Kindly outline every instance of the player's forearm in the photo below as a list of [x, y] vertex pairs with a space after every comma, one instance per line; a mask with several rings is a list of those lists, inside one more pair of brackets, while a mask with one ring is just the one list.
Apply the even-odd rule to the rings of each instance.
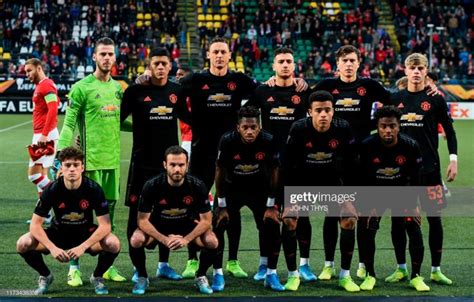
[[67, 111], [66, 114], [60, 136], [58, 144], [58, 150], [60, 150], [64, 148], [69, 146], [72, 140], [75, 127], [77, 120], [77, 116], [75, 112], [71, 111]]
[[110, 223], [108, 224], [103, 224], [98, 226], [98, 227], [90, 237], [80, 245], [86, 250], [107, 236], [107, 235], [111, 233], [111, 227]]
[[48, 112], [46, 118], [45, 124], [42, 130], [42, 134], [46, 136], [55, 128], [54, 122], [57, 118], [58, 103], [55, 101], [53, 101], [47, 104]]
[[148, 235], [152, 237], [158, 241], [164, 244], [165, 240], [166, 237], [162, 234], [156, 230], [156, 228], [152, 225], [148, 219], [139, 219], [138, 222], [138, 227], [144, 232]]
[[200, 219], [199, 223], [196, 226], [189, 234], [184, 237], [188, 242], [191, 242], [192, 241], [203, 234], [208, 230], [211, 228], [211, 220], [209, 219]]
[[42, 222], [41, 224], [36, 224], [32, 222], [30, 226], [30, 232], [33, 237], [41, 244], [47, 249], [50, 251], [57, 246], [55, 246], [55, 245], [48, 237], [42, 226]]
[[449, 152], [449, 154], [456, 154], [457, 156], [457, 139], [455, 131], [452, 123], [448, 122], [441, 125], [443, 126], [446, 136], [447, 144]]

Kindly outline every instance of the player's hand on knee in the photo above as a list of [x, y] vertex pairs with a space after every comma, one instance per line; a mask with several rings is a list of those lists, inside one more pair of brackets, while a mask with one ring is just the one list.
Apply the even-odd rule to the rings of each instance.
[[186, 246], [189, 244], [189, 241], [183, 237], [179, 235], [169, 235], [170, 240], [168, 243], [168, 248], [171, 250], [177, 250]]
[[279, 213], [277, 209], [273, 207], [269, 207], [271, 208], [267, 208], [264, 214], [263, 221], [264, 219], [264, 221], [268, 219], [272, 220], [276, 223], [278, 224], [280, 223], [279, 218]]
[[67, 253], [70, 258], [70, 259], [74, 259], [76, 260], [80, 258], [85, 252], [86, 249], [80, 245], [67, 251]]
[[222, 207], [218, 207], [217, 210], [217, 216], [216, 223], [216, 227], [220, 227], [219, 226], [221, 222], [225, 222], [229, 221], [229, 216], [227, 208]]
[[67, 262], [71, 259], [70, 258], [66, 251], [57, 247], [54, 247], [54, 248], [50, 250], [50, 252], [53, 258], [61, 262]]

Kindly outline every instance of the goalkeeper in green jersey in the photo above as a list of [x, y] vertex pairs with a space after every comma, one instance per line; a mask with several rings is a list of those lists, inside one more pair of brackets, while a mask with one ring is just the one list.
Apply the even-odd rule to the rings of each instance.
[[[120, 160], [120, 107], [122, 96], [122, 89], [120, 84], [111, 78], [111, 70], [116, 61], [114, 41], [109, 38], [105, 37], [96, 41], [93, 56], [96, 66], [94, 73], [75, 83], [68, 95], [69, 103], [58, 143], [58, 152], [71, 144], [76, 124], [79, 128], [81, 147], [85, 155], [85, 175], [100, 185], [104, 191], [109, 207], [112, 229], [114, 229], [114, 208], [119, 196]], [[82, 285], [81, 274], [78, 261], [71, 261], [68, 276], [68, 284], [73, 287]], [[120, 275], [115, 267], [111, 266], [104, 274], [105, 279], [116, 281], [126, 281], [124, 277]]]

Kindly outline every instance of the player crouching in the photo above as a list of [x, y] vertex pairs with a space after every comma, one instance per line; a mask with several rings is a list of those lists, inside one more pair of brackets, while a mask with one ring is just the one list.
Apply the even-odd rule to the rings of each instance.
[[[101, 275], [112, 265], [120, 250], [120, 243], [118, 238], [111, 233], [111, 226], [108, 206], [103, 191], [99, 185], [86, 177], [81, 176], [84, 170], [84, 155], [81, 150], [74, 147], [69, 147], [62, 150], [59, 156], [61, 167], [62, 176], [48, 186], [39, 199], [34, 212], [30, 226], [30, 232], [21, 236], [17, 242], [17, 251], [25, 260], [28, 264], [40, 274], [36, 294], [45, 294], [53, 280], [53, 275], [45, 263], [41, 254], [51, 253], [54, 258], [61, 262], [66, 263], [73, 259], [77, 260], [86, 252], [92, 255], [99, 254], [97, 266], [90, 278], [91, 282], [95, 289], [95, 293], [101, 295], [108, 294], [108, 290]], [[51, 208], [56, 216], [49, 228], [43, 229], [42, 225]], [[93, 211], [96, 216], [98, 225], [93, 224]]]
[[205, 275], [213, 260], [218, 244], [217, 238], [211, 230], [212, 215], [208, 197], [208, 192], [203, 182], [192, 176], [186, 174], [188, 166], [188, 155], [186, 150], [178, 146], [172, 146], [166, 150], [163, 163], [166, 172], [155, 177], [146, 182], [141, 195], [138, 208], [138, 227], [130, 239], [130, 255], [138, 274], [138, 278], [132, 291], [133, 294], [144, 294], [149, 284], [146, 268], [146, 259], [144, 247], [153, 248], [160, 244], [164, 245], [171, 250], [178, 250], [190, 244], [195, 244], [202, 249], [195, 283], [201, 293], [212, 294], [212, 290]]

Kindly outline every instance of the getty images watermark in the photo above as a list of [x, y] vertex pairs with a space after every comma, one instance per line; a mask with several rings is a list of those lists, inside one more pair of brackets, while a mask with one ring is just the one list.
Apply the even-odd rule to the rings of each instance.
[[430, 216], [451, 216], [474, 217], [474, 188], [460, 188], [452, 189], [448, 192], [441, 186], [432, 186], [428, 187], [420, 186], [325, 186], [318, 187], [287, 186], [285, 190], [284, 200], [285, 208], [291, 216], [303, 216], [320, 215], [340, 217], [342, 212], [347, 210], [347, 203], [351, 204], [359, 215], [368, 215], [375, 212], [380, 215], [386, 212], [394, 216], [413, 216], [414, 210], [418, 208]]

